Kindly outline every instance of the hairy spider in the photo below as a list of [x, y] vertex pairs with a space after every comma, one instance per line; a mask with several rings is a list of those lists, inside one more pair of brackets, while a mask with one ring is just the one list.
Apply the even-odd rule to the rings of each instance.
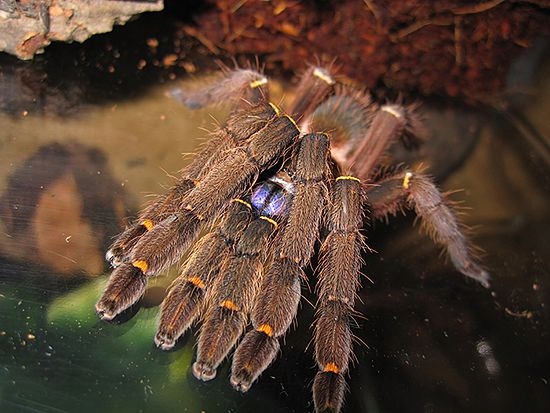
[[316, 274], [317, 309], [314, 334], [315, 354], [319, 369], [312, 386], [316, 411], [340, 411], [343, 401], [346, 375], [352, 352], [352, 333], [350, 327], [360, 281], [361, 255], [366, 246], [361, 230], [365, 220], [384, 219], [404, 208], [413, 208], [435, 242], [443, 246], [457, 269], [487, 287], [489, 276], [472, 255], [471, 248], [449, 203], [427, 176], [407, 168], [387, 166], [386, 152], [392, 144], [416, 144], [420, 125], [414, 108], [395, 104], [375, 105], [364, 92], [338, 82], [327, 69], [312, 66], [302, 77], [287, 115], [268, 102], [265, 76], [250, 70], [236, 70], [225, 74], [223, 80], [196, 91], [175, 90], [173, 96], [189, 107], [201, 107], [229, 99], [237, 106], [225, 123], [182, 172], [179, 182], [142, 211], [136, 222], [118, 237], [107, 253], [107, 258], [115, 268], [95, 309], [103, 320], [110, 320], [136, 302], [144, 292], [148, 278], [161, 272], [180, 258], [197, 236], [200, 228], [212, 228], [194, 246], [162, 304], [159, 327], [155, 339], [157, 346], [165, 350], [172, 348], [178, 338], [198, 319], [202, 323], [193, 374], [205, 382], [215, 377], [217, 367], [244, 334], [234, 353], [230, 381], [235, 389], [245, 392], [274, 359], [279, 349], [279, 339], [285, 334], [296, 314], [305, 277], [303, 269], [311, 260], [317, 240], [322, 240]]

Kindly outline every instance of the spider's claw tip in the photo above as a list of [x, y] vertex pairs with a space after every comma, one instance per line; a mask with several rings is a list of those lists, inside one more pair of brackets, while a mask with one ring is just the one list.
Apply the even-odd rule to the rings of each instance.
[[106, 252], [105, 257], [106, 261], [109, 262], [110, 266], [114, 268], [118, 267], [122, 262], [122, 261], [118, 256], [117, 252], [112, 249], [110, 249]]
[[154, 339], [155, 345], [159, 348], [165, 351], [170, 350], [174, 347], [175, 343], [175, 340], [166, 334], [161, 332], [159, 332], [155, 335]]
[[99, 309], [96, 305], [96, 312], [99, 317], [102, 321], [110, 321], [114, 319], [116, 315], [116, 314], [113, 313], [103, 309]]
[[234, 389], [243, 393], [247, 392], [250, 388], [252, 384], [250, 380], [247, 380], [242, 377], [237, 377], [233, 374], [230, 379], [231, 384]]
[[113, 310], [113, 302], [106, 300], [102, 299], [95, 305], [95, 310], [100, 319], [104, 321], [110, 321], [114, 319], [118, 313], [117, 312]]
[[486, 288], [490, 288], [490, 281], [491, 277], [489, 273], [487, 271], [483, 270], [482, 271], [476, 278], [477, 281], [481, 283], [482, 286]]
[[473, 262], [465, 262], [456, 258], [451, 256], [451, 259], [455, 267], [460, 272], [464, 275], [480, 283], [483, 287], [488, 288], [490, 287], [490, 281], [491, 277], [488, 271], [480, 266]]
[[195, 362], [192, 367], [193, 375], [198, 379], [204, 381], [209, 381], [215, 378], [217, 373], [215, 368], [211, 368], [204, 364], [205, 363]]
[[464, 272], [466, 273], [464, 274], [480, 283], [483, 287], [488, 288], [490, 288], [490, 279], [491, 279], [490, 275], [487, 271], [483, 269], [477, 268], [477, 271], [472, 271]]

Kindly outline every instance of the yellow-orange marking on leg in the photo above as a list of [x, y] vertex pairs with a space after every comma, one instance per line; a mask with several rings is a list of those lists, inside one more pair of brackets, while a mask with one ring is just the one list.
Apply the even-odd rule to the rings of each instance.
[[273, 334], [273, 330], [271, 326], [267, 324], [261, 324], [257, 329], [258, 332], [262, 332], [266, 334], [267, 336], [272, 337]]
[[259, 218], [268, 222], [272, 224], [276, 230], [278, 227], [278, 226], [277, 222], [270, 218], [266, 216], [260, 216]]
[[142, 260], [139, 260], [132, 262], [132, 266], [133, 266], [139, 269], [145, 274], [148, 268], [148, 264], [146, 261]]
[[266, 84], [268, 83], [268, 79], [266, 77], [262, 77], [262, 78], [255, 80], [249, 83], [249, 87], [253, 89]]
[[191, 277], [187, 278], [187, 282], [188, 281], [198, 288], [203, 289], [206, 287], [205, 283], [198, 277], [196, 276]]
[[361, 182], [359, 178], [352, 176], [340, 176], [336, 178], [336, 181], [343, 180], [351, 180], [359, 182]]
[[267, 103], [270, 105], [275, 112], [277, 116], [280, 114], [280, 109], [273, 103], [271, 102]]
[[141, 225], [145, 227], [147, 231], [151, 231], [154, 225], [154, 223], [153, 221], [149, 219], [146, 219], [141, 222]]
[[239, 198], [235, 198], [231, 200], [234, 202], [237, 202], [242, 204], [249, 208], [248, 209], [252, 210], [252, 206], [247, 202]]
[[408, 189], [410, 185], [410, 181], [413, 175], [411, 172], [406, 172], [403, 179], [402, 186], [404, 189]]
[[320, 79], [329, 85], [333, 85], [335, 82], [333, 78], [324, 70], [320, 68], [315, 68], [313, 72], [314, 76]]
[[402, 112], [397, 106], [393, 105], [386, 105], [382, 106], [381, 110], [386, 112], [399, 119], [403, 117], [403, 113]]
[[298, 126], [296, 122], [292, 117], [288, 115], [283, 115], [286, 117], [290, 120], [295, 127], [299, 130]]
[[239, 308], [233, 301], [229, 300], [226, 300], [221, 303], [220, 304], [221, 307], [226, 308], [232, 311], [238, 311], [239, 309]]
[[337, 374], [341, 371], [340, 370], [336, 364], [331, 362], [327, 364], [326, 364], [323, 370], [323, 372], [331, 372]]

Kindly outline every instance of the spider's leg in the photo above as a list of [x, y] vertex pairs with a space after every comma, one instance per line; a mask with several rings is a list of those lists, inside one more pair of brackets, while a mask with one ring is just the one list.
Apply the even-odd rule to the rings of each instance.
[[377, 219], [386, 218], [389, 214], [394, 214], [404, 207], [413, 208], [420, 220], [423, 227], [434, 241], [445, 248], [456, 269], [465, 275], [477, 281], [487, 288], [489, 287], [489, 273], [478, 264], [470, 243], [463, 231], [455, 213], [444, 196], [439, 190], [431, 179], [423, 174], [410, 171], [403, 171], [382, 179], [368, 190], [368, 196], [372, 209], [372, 218]]
[[341, 163], [345, 170], [350, 170], [357, 176], [364, 180], [370, 178], [374, 169], [380, 162], [381, 158], [392, 144], [398, 140], [408, 144], [415, 141], [417, 136], [421, 134], [422, 130], [418, 116], [415, 112], [415, 105], [405, 106], [397, 104], [387, 104], [381, 106], [372, 119], [370, 126], [365, 136], [356, 146], [353, 150], [353, 154], [346, 161]]
[[130, 264], [124, 263], [113, 270], [106, 287], [95, 308], [98, 315], [104, 320], [111, 320], [118, 314], [132, 305], [144, 294], [147, 283], [147, 278], [140, 269]]
[[367, 93], [344, 86], [336, 85], [334, 93], [317, 107], [306, 121], [302, 122], [302, 131], [330, 131], [331, 143], [331, 157], [339, 164], [344, 165], [357, 147], [362, 143], [369, 129], [376, 107]]
[[260, 283], [265, 258], [263, 253], [267, 248], [268, 242], [277, 226], [276, 221], [266, 217], [261, 217], [251, 222], [249, 226], [236, 245], [234, 251], [226, 260], [222, 266], [220, 277], [216, 281], [212, 293], [207, 299], [209, 306], [206, 312], [199, 336], [197, 350], [197, 359], [193, 366], [193, 374], [199, 379], [206, 381], [215, 377], [217, 368], [243, 332]]
[[256, 379], [274, 359], [279, 348], [278, 338], [285, 333], [295, 316], [301, 295], [300, 280], [303, 276], [302, 267], [308, 263], [314, 251], [314, 244], [319, 236], [319, 227], [323, 209], [328, 196], [325, 180], [329, 174], [328, 160], [329, 148], [329, 140], [325, 134], [308, 134], [302, 138], [294, 167], [295, 194], [285, 227], [280, 237], [273, 261], [265, 275], [251, 314], [251, 319], [254, 330], [248, 332], [238, 347], [233, 358], [231, 381], [233, 387], [241, 391], [247, 391]]
[[220, 226], [214, 231], [204, 236], [194, 247], [193, 251], [181, 268], [180, 276], [172, 283], [167, 296], [162, 303], [160, 321], [155, 338], [156, 345], [165, 350], [172, 348], [177, 340], [189, 327], [199, 314], [207, 290], [218, 275], [222, 263], [228, 255], [232, 246], [239, 238], [248, 225], [252, 216], [250, 204], [236, 198], [229, 208]]
[[183, 210], [154, 227], [140, 238], [130, 255], [130, 262], [146, 262], [144, 273], [148, 275], [156, 274], [178, 259], [193, 238], [202, 222], [210, 222], [227, 204], [231, 199], [246, 191], [255, 181], [259, 173], [272, 166], [283, 152], [293, 144], [299, 133], [294, 121], [287, 116], [280, 116], [275, 118], [263, 129], [250, 137], [247, 145], [236, 148], [220, 163], [216, 165], [204, 176], [184, 199], [182, 203]]
[[[220, 163], [213, 165], [209, 172], [203, 177], [182, 201], [182, 208], [162, 221], [140, 237], [128, 256], [128, 264], [117, 268], [110, 277], [128, 278], [138, 269], [146, 276], [155, 275], [178, 260], [198, 233], [201, 224], [210, 222], [225, 209], [231, 199], [246, 191], [255, 181], [259, 173], [274, 165], [282, 154], [293, 144], [299, 135], [299, 131], [294, 121], [289, 116], [275, 116], [262, 130], [251, 135], [246, 142], [246, 146], [240, 146], [232, 150]], [[123, 307], [110, 298], [120, 296], [121, 292], [116, 289], [121, 285], [116, 282], [109, 282], [106, 290], [96, 305], [96, 311], [105, 319], [111, 319], [133, 303], [125, 302]], [[135, 294], [133, 302], [137, 301], [141, 295]]]
[[109, 248], [105, 256], [107, 261], [115, 268], [119, 266], [125, 262], [128, 255], [139, 239], [144, 234], [164, 219], [174, 213], [180, 200], [194, 187], [193, 181], [183, 177], [176, 185], [171, 187], [168, 193], [158, 196], [153, 202], [140, 212], [137, 221], [125, 229], [115, 240]]
[[206, 143], [190, 164], [179, 173], [181, 177], [178, 183], [171, 187], [167, 193], [160, 196], [140, 213], [136, 222], [119, 235], [107, 252], [106, 257], [113, 267], [120, 265], [126, 258], [141, 236], [165, 219], [179, 210], [183, 199], [195, 186], [197, 182], [211, 170], [213, 166], [218, 164], [229, 154], [231, 149], [243, 145], [250, 136], [265, 128], [269, 122], [276, 117], [280, 111], [273, 105], [264, 103], [236, 111], [229, 117], [224, 127], [214, 134], [213, 138]]
[[237, 69], [230, 71], [226, 71], [222, 78], [208, 84], [199, 89], [193, 90], [179, 88], [175, 88], [170, 91], [170, 95], [176, 100], [188, 107], [192, 109], [197, 109], [225, 102], [232, 102], [239, 103], [242, 101], [253, 103], [264, 101], [268, 99], [268, 91], [267, 86], [268, 80], [263, 74], [253, 70], [247, 69]]
[[288, 109], [288, 113], [300, 122], [305, 118], [309, 117], [313, 110], [329, 96], [332, 94], [336, 82], [330, 73], [328, 69], [316, 66], [310, 66], [301, 77], [296, 89], [295, 97]]
[[320, 372], [316, 374], [313, 389], [315, 408], [318, 412], [339, 412], [343, 402], [345, 389], [344, 375], [347, 371], [352, 350], [352, 335], [350, 327], [350, 320], [354, 312], [355, 295], [360, 283], [361, 253], [363, 245], [363, 238], [360, 232], [362, 224], [362, 210], [364, 199], [364, 192], [359, 180], [351, 176], [339, 176], [331, 189], [331, 202], [327, 222], [328, 234], [322, 245], [320, 255], [320, 268], [318, 273], [317, 290], [319, 299], [315, 330], [315, 353]]

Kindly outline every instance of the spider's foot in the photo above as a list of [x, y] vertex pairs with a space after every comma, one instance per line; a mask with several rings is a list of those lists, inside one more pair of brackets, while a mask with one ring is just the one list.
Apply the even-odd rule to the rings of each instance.
[[125, 262], [125, 258], [135, 245], [141, 236], [150, 229], [149, 225], [153, 225], [151, 221], [147, 220], [149, 223], [148, 225], [142, 224], [136, 224], [126, 229], [123, 233], [119, 235], [115, 241], [110, 247], [105, 256], [106, 259], [114, 269], [116, 268]]
[[165, 331], [158, 331], [154, 338], [155, 345], [159, 348], [166, 351], [171, 349], [175, 346], [176, 340], [173, 335], [169, 332]]
[[315, 410], [317, 412], [339, 412], [343, 403], [345, 389], [346, 385], [342, 374], [325, 371], [317, 373], [314, 382], [313, 387]]
[[489, 288], [490, 286], [490, 275], [487, 271], [483, 270], [482, 270], [474, 276], [469, 276], [475, 279], [482, 284], [485, 288]]
[[109, 262], [109, 263], [112, 268], [116, 268], [117, 267], [123, 263], [123, 259], [121, 257], [121, 251], [116, 251], [112, 249], [110, 249], [106, 252], [105, 257], [106, 261]]
[[464, 238], [459, 238], [457, 240], [462, 242], [457, 242], [448, 246], [448, 252], [454, 267], [464, 275], [475, 280], [480, 283], [483, 287], [488, 288], [490, 287], [490, 274], [481, 266], [477, 262], [475, 258], [475, 251], [470, 247], [468, 247]]
[[123, 264], [114, 270], [103, 294], [95, 306], [96, 312], [102, 320], [109, 321], [138, 301], [145, 291], [147, 283], [146, 278], [140, 269], [130, 264]]
[[209, 381], [215, 378], [217, 373], [216, 369], [211, 367], [205, 363], [195, 362], [192, 367], [193, 375], [198, 379], [204, 381]]
[[239, 377], [232, 375], [230, 378], [230, 383], [234, 389], [243, 393], [247, 392], [250, 388], [253, 382], [252, 376], [247, 372], [243, 371], [239, 372]]
[[114, 267], [115, 266], [114, 261], [116, 260], [116, 256], [114, 252], [110, 249], [106, 252], [105, 257], [106, 261], [110, 263], [110, 265]]
[[238, 69], [229, 72], [222, 78], [214, 82], [196, 90], [190, 90], [179, 88], [174, 88], [168, 92], [168, 95], [185, 106], [191, 109], [198, 109], [213, 105], [230, 101], [238, 101], [255, 102], [262, 101], [267, 93], [267, 89], [261, 88], [268, 83], [268, 79], [262, 74], [256, 71], [248, 69]]
[[453, 260], [454, 265], [460, 272], [468, 277], [473, 279], [480, 283], [483, 287], [488, 288], [490, 287], [490, 274], [485, 270], [479, 266], [474, 263], [470, 262], [465, 264], [467, 265], [462, 265]]
[[280, 345], [278, 339], [260, 331], [252, 330], [243, 339], [233, 357], [232, 373], [230, 380], [231, 385], [237, 390], [241, 392], [247, 392], [252, 384], [258, 377], [272, 362], [280, 349]]
[[95, 308], [96, 312], [101, 320], [106, 321], [110, 321], [114, 319], [118, 313], [115, 309], [115, 305], [114, 301], [102, 300], [96, 304]]

